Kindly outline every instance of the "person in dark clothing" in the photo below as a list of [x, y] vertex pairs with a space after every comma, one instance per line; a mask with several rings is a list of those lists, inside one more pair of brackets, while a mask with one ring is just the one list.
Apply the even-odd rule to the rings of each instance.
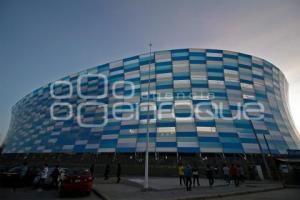
[[92, 177], [94, 178], [94, 173], [95, 167], [94, 162], [90, 167], [90, 172]]
[[223, 176], [225, 181], [227, 185], [230, 185], [230, 178], [229, 167], [225, 164], [223, 164], [223, 169], [222, 167], [223, 171]]
[[116, 173], [117, 177], [117, 183], [119, 183], [121, 179], [121, 165], [122, 164], [118, 163], [117, 168], [117, 175]]
[[52, 179], [52, 185], [57, 188], [58, 188], [58, 178], [60, 174], [59, 170], [59, 166], [57, 165], [56, 165], [54, 170], [53, 171], [51, 175]]
[[192, 179], [192, 169], [190, 165], [189, 166], [188, 164], [184, 170], [185, 182], [187, 191], [191, 191]]
[[234, 181], [235, 186], [238, 187], [239, 185], [238, 168], [237, 170], [237, 167], [233, 164], [232, 163], [230, 170], [230, 175], [231, 177]]
[[26, 184], [26, 182], [28, 178], [28, 172], [29, 170], [27, 162], [24, 162], [20, 172], [20, 176], [19, 176], [22, 186], [25, 186]]
[[35, 178], [38, 174], [38, 170], [36, 166], [35, 165], [29, 169], [28, 174], [28, 179], [26, 184], [29, 185], [33, 184]]
[[241, 182], [241, 170], [240, 165], [238, 165], [236, 166], [237, 172], [237, 177], [238, 185], [236, 186], [239, 186]]
[[211, 188], [214, 183], [214, 181], [213, 170], [209, 164], [207, 164], [207, 167], [205, 173], [206, 171], [206, 178], [207, 176], [209, 183], [209, 185]]
[[108, 163], [105, 168], [104, 176], [104, 180], [108, 180], [109, 178], [110, 169], [110, 165]]
[[195, 184], [197, 180], [197, 186], [200, 186], [199, 179], [199, 170], [198, 166], [194, 165], [193, 170], [192, 168], [193, 181], [193, 185], [195, 188]]
[[240, 183], [244, 183], [246, 178], [245, 175], [243, 167], [241, 165], [237, 165], [238, 171], [238, 177], [240, 181]]

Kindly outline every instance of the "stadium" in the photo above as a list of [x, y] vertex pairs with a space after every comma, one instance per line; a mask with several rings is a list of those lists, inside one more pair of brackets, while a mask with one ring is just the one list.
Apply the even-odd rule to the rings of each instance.
[[216, 155], [258, 155], [262, 153], [277, 155], [285, 155], [289, 149], [300, 149], [299, 137], [289, 111], [288, 98], [288, 83], [283, 73], [275, 66], [266, 60], [253, 56], [232, 51], [211, 49], [175, 49], [142, 54], [97, 66], [62, 78], [37, 89], [23, 98], [13, 106], [11, 121], [3, 152], [5, 154], [59, 154], [94, 153], [98, 155], [113, 154], [135, 155], [145, 152], [149, 135], [149, 152], [156, 155], [201, 155], [205, 154]]

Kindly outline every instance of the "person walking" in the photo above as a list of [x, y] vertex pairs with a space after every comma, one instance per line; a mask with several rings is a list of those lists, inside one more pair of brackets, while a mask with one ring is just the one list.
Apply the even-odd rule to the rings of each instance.
[[195, 184], [197, 180], [197, 186], [200, 186], [199, 179], [199, 169], [197, 165], [195, 164], [192, 170], [193, 180], [193, 187], [195, 187]]
[[224, 163], [222, 170], [223, 168], [223, 176], [225, 181], [227, 185], [230, 185], [230, 180], [229, 167], [225, 164]]
[[242, 166], [238, 165], [238, 169], [239, 175], [240, 183], [244, 183], [245, 179], [246, 179], [244, 170]]
[[192, 169], [190, 165], [187, 165], [185, 169], [184, 168], [184, 173], [186, 188], [187, 191], [191, 191], [192, 179]]
[[184, 170], [184, 167], [182, 163], [181, 162], [178, 166], [178, 176], [180, 181], [180, 185], [182, 185], [182, 182], [185, 186]]
[[58, 178], [60, 174], [59, 167], [59, 165], [56, 165], [54, 170], [53, 171], [51, 175], [52, 179], [52, 185], [56, 188], [58, 188]]
[[240, 165], [238, 165], [236, 166], [237, 174], [237, 183], [238, 181], [237, 186], [239, 186], [241, 182], [241, 169]]
[[95, 164], [93, 162], [90, 167], [90, 171], [91, 175], [93, 178], [94, 180], [94, 178]]
[[209, 164], [207, 164], [206, 172], [206, 176], [209, 182], [209, 186], [212, 187], [214, 183], [214, 181], [213, 170]]
[[39, 184], [38, 184], [40, 188], [39, 189], [40, 192], [45, 185], [45, 182], [48, 176], [48, 170], [49, 172], [48, 168], [48, 164], [45, 164], [43, 170], [41, 172], [40, 181], [39, 179]]
[[236, 187], [240, 186], [239, 185], [238, 171], [237, 167], [233, 164], [232, 163], [230, 170], [230, 175], [233, 180]]
[[121, 165], [119, 162], [117, 165], [117, 175], [116, 173], [117, 179], [117, 183], [119, 183], [121, 179]]
[[22, 186], [25, 186], [26, 185], [28, 176], [27, 177], [28, 173], [28, 167], [27, 162], [24, 162], [22, 167], [21, 169], [20, 176], [20, 180], [22, 184]]
[[104, 180], [108, 180], [109, 178], [110, 169], [110, 165], [108, 163], [105, 168], [104, 176]]

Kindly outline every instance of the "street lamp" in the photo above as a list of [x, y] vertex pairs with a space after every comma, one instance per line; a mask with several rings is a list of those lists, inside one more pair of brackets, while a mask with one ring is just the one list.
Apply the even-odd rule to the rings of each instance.
[[150, 100], [150, 78], [151, 60], [151, 50], [152, 44], [150, 40], [149, 47], [149, 55], [148, 72], [148, 76], [147, 93], [147, 129], [146, 141], [145, 158], [145, 172], [144, 185], [144, 189], [148, 189], [149, 187], [149, 181], [148, 177], [149, 173], [149, 132], [150, 110], [149, 106]]

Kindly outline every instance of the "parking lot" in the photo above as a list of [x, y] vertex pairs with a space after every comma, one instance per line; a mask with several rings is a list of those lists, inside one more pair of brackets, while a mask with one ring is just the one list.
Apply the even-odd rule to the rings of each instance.
[[62, 198], [58, 196], [60, 195], [59, 194], [57, 190], [44, 190], [40, 191], [36, 189], [25, 187], [27, 188], [18, 188], [14, 191], [10, 188], [0, 188], [0, 199], [7, 200], [18, 200], [20, 199], [25, 200], [23, 199], [30, 200], [45, 200], [52, 199], [50, 200], [61, 199], [69, 199], [88, 200], [99, 200], [100, 198], [93, 193], [92, 192], [89, 196], [85, 196], [77, 194], [70, 194]]
[[33, 166], [28, 166], [25, 161], [24, 164], [11, 167], [9, 166], [2, 166], [0, 173], [0, 180], [1, 194], [0, 199], [42, 199], [40, 198], [49, 199], [55, 199], [61, 197], [69, 197], [92, 198], [95, 196], [90, 196], [92, 192], [93, 180], [92, 174], [89, 169], [85, 168], [62, 168], [57, 165], [55, 167], [49, 166], [45, 163], [43, 167], [38, 168]]

